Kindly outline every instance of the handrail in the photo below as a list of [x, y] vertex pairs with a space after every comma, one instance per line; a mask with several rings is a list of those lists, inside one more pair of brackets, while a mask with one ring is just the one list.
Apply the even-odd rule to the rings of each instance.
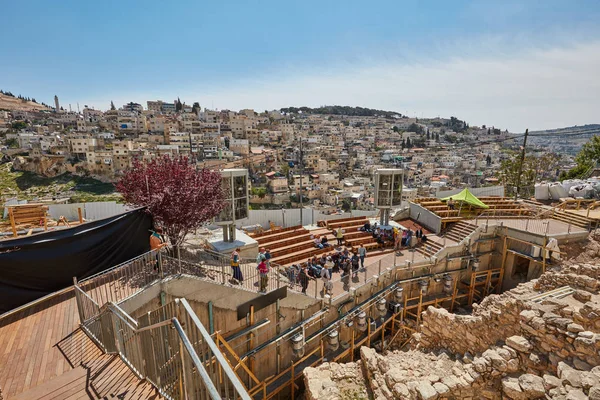
[[131, 263], [144, 257], [157, 252], [154, 250], [152, 250], [145, 253], [143, 253], [131, 259], [114, 266], [108, 269], [99, 272], [81, 280], [78, 283], [80, 284], [85, 283], [90, 280], [99, 276], [104, 275], [113, 271], [121, 267]]
[[131, 325], [137, 330], [138, 324], [139, 323], [123, 310], [123, 309], [113, 302], [106, 303], [108, 308], [113, 308], [113, 309], [118, 311], [122, 316], [126, 318]]
[[198, 318], [185, 298], [179, 300], [187, 312], [191, 320], [196, 326], [196, 327], [200, 332], [209, 348], [223, 369], [225, 373], [230, 380], [240, 397], [246, 400], [251, 400], [250, 396], [247, 393], [235, 372], [233, 370], [217, 346], [208, 332]]
[[210, 396], [213, 400], [217, 400], [221, 399], [221, 397], [209, 376], [187, 336], [177, 318], [172, 318], [171, 322], [174, 326], [178, 334], [182, 341], [183, 347], [185, 348], [189, 355], [203, 381]]
[[[187, 315], [184, 320], [187, 326], [185, 331], [179, 319], [172, 315], [165, 319], [148, 326], [139, 327], [139, 323], [120, 307], [111, 301], [101, 311], [98, 307], [97, 314], [82, 323], [83, 330], [108, 351], [116, 351], [124, 362], [141, 379], [146, 379], [155, 386], [161, 395], [169, 399], [177, 398], [179, 392], [184, 399], [199, 388], [207, 393], [212, 400], [222, 399], [219, 389], [228, 397], [228, 388], [232, 388], [235, 392], [234, 398], [250, 400], [250, 396], [231, 366], [185, 299], [177, 299], [174, 304], [183, 306]], [[167, 343], [165, 350], [171, 354], [170, 358], [161, 360], [152, 355], [159, 351], [154, 346], [150, 347], [143, 344], [156, 335], [160, 335], [157, 343]], [[215, 358], [219, 369], [217, 381], [212, 380], [201, 359], [207, 355]], [[200, 333], [200, 338], [207, 347], [206, 354], [198, 354], [187, 333], [192, 329], [196, 330], [191, 335], [196, 336], [196, 331]], [[144, 333], [164, 326], [174, 326], [176, 333], [173, 339], [173, 330], [159, 330], [154, 333]], [[155, 372], [164, 370], [165, 365], [171, 365], [169, 374]], [[84, 307], [81, 297], [77, 297], [77, 305], [80, 310]], [[172, 386], [167, 382], [181, 380], [178, 385]], [[224, 371], [226, 378], [222, 378]], [[75, 285], [76, 291], [80, 289]], [[184, 353], [184, 347], [188, 357]]]

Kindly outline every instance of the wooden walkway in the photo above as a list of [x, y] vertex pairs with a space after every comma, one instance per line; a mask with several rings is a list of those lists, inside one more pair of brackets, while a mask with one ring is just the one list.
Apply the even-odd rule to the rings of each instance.
[[142, 399], [159, 398], [150, 384], [139, 380], [117, 356], [104, 354], [98, 348], [80, 329], [76, 303], [72, 290], [48, 299], [17, 313], [0, 320], [0, 388], [5, 399], [10, 399], [18, 395], [17, 399], [48, 399], [109, 398], [116, 395], [120, 398]]

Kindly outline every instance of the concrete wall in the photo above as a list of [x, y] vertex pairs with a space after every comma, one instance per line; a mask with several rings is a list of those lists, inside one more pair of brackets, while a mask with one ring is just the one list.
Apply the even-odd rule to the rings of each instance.
[[320, 220], [331, 220], [361, 216], [374, 217], [378, 211], [372, 211], [354, 210], [350, 213], [344, 213], [337, 215], [328, 215], [316, 210], [309, 208], [303, 209], [302, 216], [302, 223], [300, 220], [300, 208], [297, 209], [269, 210], [250, 210], [249, 214], [249, 218], [239, 221], [237, 225], [238, 227], [260, 224], [264, 229], [269, 229], [269, 221], [273, 222], [278, 226], [288, 227], [302, 224], [302, 225], [316, 224]]
[[414, 203], [410, 203], [410, 218], [416, 221], [420, 224], [424, 226], [435, 233], [439, 233], [441, 230], [441, 217], [426, 209], [419, 205]]

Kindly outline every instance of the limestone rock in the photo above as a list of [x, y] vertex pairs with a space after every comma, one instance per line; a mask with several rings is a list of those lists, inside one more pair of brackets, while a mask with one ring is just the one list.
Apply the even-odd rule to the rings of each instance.
[[426, 400], [434, 400], [438, 398], [438, 393], [434, 387], [428, 382], [422, 381], [416, 388], [417, 393], [419, 397], [419, 399]]
[[595, 386], [589, 389], [588, 395], [590, 400], [600, 400], [600, 386]]
[[437, 391], [440, 396], [444, 396], [450, 393], [449, 387], [440, 382], [437, 382], [433, 384], [434, 389]]
[[398, 398], [409, 398], [410, 394], [409, 390], [407, 386], [401, 383], [398, 383], [393, 386], [393, 391], [394, 395]]
[[567, 400], [588, 400], [588, 396], [586, 396], [584, 392], [580, 390], [572, 390], [571, 392], [570, 390], [565, 398]]
[[543, 376], [543, 382], [545, 390], [548, 391], [557, 387], [563, 386], [561, 381], [558, 377], [551, 375], [546, 374], [544, 375]]
[[522, 390], [519, 384], [519, 380], [515, 378], [506, 378], [502, 380], [502, 386], [503, 394], [509, 398], [513, 400], [526, 400], [527, 398], [526, 394]]
[[521, 336], [516, 336], [516, 335], [510, 337], [506, 339], [506, 344], [510, 347], [520, 352], [522, 352], [526, 353], [530, 352], [533, 346], [531, 344], [527, 339]]
[[576, 290], [573, 294], [573, 298], [583, 303], [585, 303], [591, 300], [591, 293], [588, 292], [584, 290]]
[[576, 370], [565, 363], [564, 362], [560, 362], [557, 369], [558, 375], [561, 380], [567, 383], [571, 386], [578, 388], [582, 387], [582, 379], [581, 372]]
[[531, 374], [524, 374], [517, 379], [522, 390], [526, 395], [530, 399], [535, 399], [544, 397], [545, 394], [544, 381], [541, 377]]

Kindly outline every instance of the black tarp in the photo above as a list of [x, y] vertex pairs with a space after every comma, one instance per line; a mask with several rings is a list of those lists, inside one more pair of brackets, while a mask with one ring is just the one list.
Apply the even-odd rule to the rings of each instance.
[[0, 314], [73, 284], [73, 277], [83, 279], [133, 258], [149, 250], [149, 238], [152, 220], [143, 208], [108, 218], [83, 224], [75, 227], [12, 240], [0, 241]]

